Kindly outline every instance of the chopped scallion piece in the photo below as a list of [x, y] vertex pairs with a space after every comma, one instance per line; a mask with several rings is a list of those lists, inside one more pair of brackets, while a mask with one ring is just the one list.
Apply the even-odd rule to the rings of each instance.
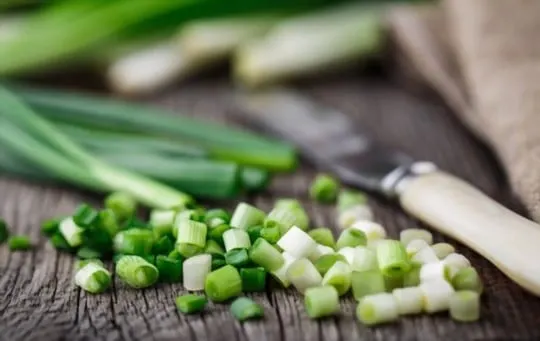
[[269, 243], [274, 244], [280, 239], [281, 235], [280, 230], [278, 226], [274, 226], [272, 227], [268, 226], [261, 229], [260, 233], [260, 237], [268, 241]]
[[480, 317], [480, 296], [478, 292], [466, 290], [462, 290], [454, 293], [450, 298], [449, 308], [449, 312], [452, 319], [457, 321], [464, 322], [470, 322], [477, 321]]
[[73, 219], [70, 217], [65, 219], [60, 222], [59, 226], [59, 230], [62, 235], [68, 244], [72, 247], [76, 247], [80, 246], [83, 242], [83, 235], [84, 229], [76, 224]]
[[411, 268], [403, 277], [403, 286], [406, 287], [415, 287], [419, 285], [420, 285], [421, 281], [420, 282], [420, 277], [421, 263], [420, 265], [417, 263], [413, 263]]
[[223, 249], [219, 243], [214, 240], [210, 239], [211, 240], [207, 240], [204, 252], [205, 253], [213, 255], [215, 254], [219, 255], [223, 255], [225, 253]]
[[282, 199], [277, 199], [274, 204], [274, 207], [281, 207], [285, 208], [290, 209], [302, 208], [302, 205], [299, 200], [292, 198], [280, 198]]
[[477, 271], [472, 267], [466, 267], [468, 268], [463, 268], [457, 271], [457, 273], [452, 277], [451, 281], [452, 285], [456, 291], [465, 290], [474, 291], [480, 294], [483, 292], [483, 284], [481, 279]]
[[316, 247], [317, 243], [305, 232], [297, 226], [293, 226], [283, 235], [277, 243], [283, 250], [289, 253], [293, 256], [297, 258], [302, 258], [307, 257], [313, 252]]
[[182, 281], [183, 265], [181, 260], [173, 259], [163, 255], [157, 255], [155, 260], [155, 264], [159, 272], [159, 281], [164, 282], [176, 283]]
[[352, 271], [350, 265], [345, 262], [337, 261], [325, 274], [322, 281], [322, 285], [329, 285], [334, 287], [338, 291], [339, 296], [343, 295], [348, 292], [351, 286], [351, 279]]
[[213, 301], [218, 302], [222, 302], [241, 294], [242, 290], [242, 279], [237, 269], [231, 265], [227, 265], [208, 274], [204, 287], [206, 295]]
[[399, 314], [401, 315], [418, 314], [422, 312], [423, 306], [423, 294], [422, 290], [418, 287], [409, 287], [405, 288], [397, 288], [392, 291], [392, 295], [393, 295], [398, 307]]
[[334, 253], [330, 254], [324, 255], [317, 259], [314, 263], [315, 266], [321, 275], [324, 276], [327, 272], [335, 263], [339, 261], [343, 261], [346, 262], [346, 260], [344, 256], [340, 254]]
[[455, 248], [450, 244], [446, 243], [437, 243], [431, 246], [434, 252], [440, 260], [444, 259], [445, 257], [455, 252]]
[[[52, 237], [53, 235], [59, 231], [59, 225], [62, 219], [54, 218], [44, 221], [41, 226], [41, 230], [42, 234], [48, 237]], [[0, 219], [0, 244], [4, 242], [7, 238], [8, 233], [6, 225], [4, 221]]]
[[252, 244], [260, 237], [260, 233], [263, 228], [263, 226], [261, 225], [255, 225], [257, 226], [252, 226], [247, 229], [247, 232], [249, 236], [250, 240], [250, 241]]
[[471, 266], [471, 264], [469, 260], [464, 256], [460, 254], [456, 253], [451, 253], [446, 257], [444, 258], [443, 263], [445, 263], [448, 268], [448, 272], [449, 278], [451, 278], [461, 269], [466, 268]]
[[250, 320], [251, 319], [262, 318], [264, 315], [264, 309], [258, 304], [252, 300], [248, 298], [244, 297], [239, 297], [232, 303], [230, 308], [231, 312], [236, 319], [240, 321]]
[[114, 252], [129, 255], [137, 255], [142, 256], [146, 255], [151, 254], [154, 241], [154, 237], [152, 231], [148, 229], [140, 228], [134, 228], [122, 231], [117, 234], [114, 238]]
[[325, 174], [319, 174], [313, 181], [310, 187], [309, 192], [310, 197], [314, 200], [323, 203], [331, 203], [335, 201], [338, 195], [339, 189], [339, 185], [338, 181], [329, 175]]
[[384, 276], [377, 270], [370, 270], [366, 271], [358, 272], [353, 270], [351, 277], [351, 283], [353, 295], [356, 300], [360, 300], [362, 298], [366, 296], [386, 292], [386, 286]]
[[308, 235], [319, 244], [327, 246], [333, 248], [335, 248], [336, 245], [334, 237], [332, 231], [328, 228], [320, 227], [322, 228], [317, 228], [312, 230], [308, 232]]
[[357, 229], [361, 231], [365, 234], [368, 241], [386, 238], [386, 231], [383, 226], [374, 222], [365, 220], [363, 221], [358, 221], [354, 223], [351, 227]]
[[224, 245], [223, 234], [231, 228], [229, 225], [225, 224], [221, 224], [213, 227], [210, 227], [208, 233], [207, 238], [215, 241], [224, 247]]
[[104, 209], [99, 212], [99, 227], [103, 230], [107, 231], [107, 232], [111, 238], [115, 236], [118, 232], [120, 228], [118, 222], [117, 218], [115, 214], [112, 210], [108, 209]]
[[240, 268], [246, 266], [250, 263], [250, 258], [248, 254], [248, 250], [244, 248], [236, 248], [229, 251], [225, 254], [225, 259], [226, 263], [233, 266], [237, 268]]
[[328, 285], [318, 287], [313, 287], [306, 290], [304, 302], [306, 311], [310, 318], [318, 318], [330, 316], [337, 314], [339, 311], [339, 294], [335, 287]]
[[81, 204], [76, 210], [72, 217], [72, 218], [76, 225], [82, 228], [86, 228], [93, 225], [97, 222], [99, 218], [99, 214], [97, 210], [93, 208], [86, 204]]
[[295, 260], [288, 268], [287, 271], [287, 276], [292, 285], [302, 294], [309, 288], [319, 286], [322, 282], [322, 277], [313, 264], [309, 260], [305, 258]]
[[440, 261], [439, 260], [432, 248], [428, 246], [429, 247], [424, 247], [418, 250], [411, 258], [412, 261], [423, 264], [432, 263], [437, 263]]
[[49, 241], [53, 247], [57, 249], [59, 251], [71, 252], [75, 249], [74, 248], [70, 246], [68, 242], [66, 240], [61, 233], [56, 233], [50, 237]]
[[81, 259], [91, 259], [98, 258], [98, 259], [103, 257], [103, 255], [100, 251], [87, 247], [82, 247], [78, 249], [77, 253], [77, 257]]
[[173, 250], [168, 254], [168, 258], [175, 259], [183, 261], [184, 257], [177, 251], [179, 250]]
[[421, 239], [414, 239], [410, 241], [406, 244], [404, 242], [403, 245], [406, 245], [406, 250], [409, 257], [412, 257], [422, 249], [427, 248], [431, 247], [430, 246], [425, 240]]
[[207, 303], [207, 300], [203, 295], [188, 294], [177, 297], [175, 301], [177, 309], [181, 312], [185, 314], [189, 314], [198, 313], [202, 311], [205, 307]]
[[411, 266], [404, 246], [398, 240], [384, 240], [379, 243], [376, 250], [378, 265], [380, 270], [384, 276], [391, 277], [401, 277], [410, 270]]
[[337, 199], [337, 208], [339, 212], [343, 212], [347, 210], [352, 207], [359, 206], [363, 206], [367, 205], [367, 197], [365, 193], [353, 190], [347, 189], [342, 189], [339, 193]]
[[361, 221], [372, 221], [374, 217], [373, 218], [373, 213], [370, 207], [366, 205], [360, 205], [358, 206], [354, 206], [347, 209], [343, 211], [338, 211], [337, 219], [336, 224], [342, 229], [352, 227], [356, 222]]
[[337, 241], [336, 246], [338, 250], [344, 247], [350, 247], [363, 246], [367, 245], [367, 238], [364, 232], [360, 230], [352, 228], [348, 228], [343, 231], [340, 235]]
[[8, 246], [11, 251], [26, 251], [30, 249], [31, 249], [32, 245], [30, 238], [27, 236], [17, 235], [13, 235], [8, 238], [7, 242]]
[[445, 280], [433, 280], [428, 282], [420, 284], [420, 289], [422, 290], [424, 299], [424, 312], [433, 313], [448, 310], [449, 306], [450, 298], [454, 292], [454, 290], [450, 284]]
[[409, 228], [411, 229], [406, 229], [401, 231], [400, 234], [400, 240], [403, 245], [408, 245], [411, 241], [416, 240], [423, 240], [429, 245], [433, 244], [433, 237], [431, 233], [432, 232], [426, 231], [428, 230], [413, 228]]
[[361, 299], [357, 308], [357, 317], [359, 321], [369, 326], [384, 323], [392, 322], [398, 319], [399, 315], [397, 302], [392, 294], [388, 293], [380, 293], [374, 295], [366, 296]]
[[137, 207], [137, 203], [135, 199], [130, 195], [126, 193], [120, 192], [116, 192], [109, 195], [104, 201], [105, 207], [112, 210], [118, 218], [120, 220], [124, 220], [135, 214]]
[[[9, 230], [8, 230], [6, 222], [4, 220], [0, 218], [0, 244], [2, 244], [7, 241], [8, 237], [9, 237]], [[53, 234], [56, 232], [57, 228], [55, 228], [54, 227], [52, 234]], [[56, 222], [56, 227], [57, 227], [58, 224]], [[49, 235], [48, 233], [45, 235]], [[42, 230], [43, 232], [43, 227]]]
[[351, 267], [353, 271], [365, 271], [375, 269], [378, 267], [377, 262], [377, 257], [375, 252], [365, 247], [359, 246], [354, 248], [350, 247], [346, 247], [340, 250], [339, 253], [344, 256], [347, 261]]
[[231, 218], [230, 214], [225, 210], [223, 209], [211, 209], [206, 212], [204, 219], [205, 224], [206, 224], [211, 228], [218, 225], [227, 224], [230, 222]]
[[265, 212], [253, 206], [246, 203], [240, 203], [236, 208], [233, 214], [230, 222], [230, 226], [234, 228], [239, 228], [245, 230], [251, 226], [259, 225], [263, 223], [266, 217]]
[[183, 281], [184, 287], [188, 290], [192, 291], [203, 290], [205, 286], [205, 282], [208, 276], [211, 271], [212, 261], [212, 256], [208, 254], [201, 254], [192, 257], [185, 260], [183, 264]]
[[156, 255], [167, 255], [174, 250], [174, 242], [171, 237], [173, 237], [168, 235], [164, 235], [157, 240], [156, 240], [154, 244], [153, 243], [152, 253]]
[[267, 273], [265, 269], [261, 267], [255, 268], [244, 268], [240, 269], [240, 275], [242, 279], [242, 288], [244, 292], [261, 292], [265, 290], [266, 286], [266, 275]]
[[104, 267], [105, 267], [104, 263], [99, 259], [79, 259], [75, 261], [74, 266], [75, 271], [77, 271], [81, 269], [85, 266], [90, 263], [93, 263], [99, 266]]
[[116, 262], [116, 272], [123, 281], [131, 287], [139, 289], [151, 286], [157, 282], [159, 275], [158, 269], [153, 265], [140, 256], [132, 255], [124, 255]]
[[168, 210], [154, 209], [150, 214], [149, 224], [155, 229], [158, 229], [164, 231], [170, 231], [172, 234], [172, 228], [177, 212], [174, 210]]
[[285, 261], [281, 253], [263, 238], [258, 238], [255, 242], [250, 249], [249, 252], [250, 259], [255, 263], [263, 267], [268, 271], [275, 271], [282, 267]]
[[443, 261], [436, 263], [431, 263], [423, 264], [420, 269], [420, 282], [423, 283], [428, 282], [434, 280], [449, 280], [449, 268]]
[[309, 255], [308, 259], [313, 262], [317, 260], [322, 256], [328, 254], [333, 254], [335, 251], [331, 248], [323, 245], [317, 244], [316, 247], [313, 252]]
[[203, 223], [195, 221], [189, 220], [184, 220], [179, 222], [178, 229], [177, 244], [188, 244], [196, 246], [202, 248], [205, 246], [207, 231], [207, 226]]
[[112, 283], [112, 279], [109, 271], [102, 266], [94, 262], [89, 262], [84, 266], [77, 271], [75, 277], [75, 284], [80, 287], [84, 290], [88, 292], [96, 294], [101, 293], [107, 290]]
[[216, 270], [226, 265], [228, 265], [227, 264], [224, 258], [218, 257], [217, 258], [214, 254], [212, 258], [211, 271], [212, 271]]
[[275, 280], [279, 282], [284, 288], [288, 288], [291, 284], [287, 276], [287, 271], [289, 267], [289, 266], [297, 259], [285, 252], [281, 254], [284, 260], [283, 264], [280, 268], [276, 270], [271, 272], [271, 274]]
[[236, 249], [240, 248], [241, 249], [245, 249], [250, 248], [251, 244], [248, 233], [242, 229], [229, 229], [223, 233], [223, 240], [225, 245], [225, 249], [227, 252]]
[[392, 292], [394, 289], [403, 287], [403, 277], [391, 277], [385, 276], [383, 275], [385, 283], [385, 286], [386, 292]]
[[284, 233], [293, 226], [299, 222], [302, 223], [303, 219], [301, 216], [301, 208], [275, 207], [268, 215], [264, 221], [264, 227], [273, 227], [279, 229], [280, 233]]

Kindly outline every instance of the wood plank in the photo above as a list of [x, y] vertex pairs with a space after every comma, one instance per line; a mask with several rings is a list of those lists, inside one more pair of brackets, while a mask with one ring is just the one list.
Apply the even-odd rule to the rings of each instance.
[[[70, 212], [82, 199], [98, 203], [100, 199], [66, 188], [41, 186], [4, 178], [0, 180], [0, 216], [4, 217], [16, 232], [30, 235], [37, 245], [33, 251], [24, 253], [9, 253], [4, 245], [0, 249], [0, 340], [182, 340], [191, 341], [216, 340], [307, 340], [311, 341], [380, 340], [531, 340], [540, 338], [540, 300], [525, 293], [507, 279], [484, 259], [457, 243], [458, 250], [470, 258], [486, 281], [486, 294], [483, 300], [483, 319], [475, 324], [455, 324], [445, 314], [403, 318], [396, 324], [372, 329], [359, 325], [354, 317], [355, 303], [351, 297], [343, 299], [341, 316], [314, 322], [305, 314], [302, 297], [292, 290], [276, 289], [250, 296], [265, 307], [266, 320], [240, 324], [230, 316], [227, 305], [211, 304], [207, 312], [199, 316], [185, 316], [177, 313], [174, 307], [174, 297], [185, 292], [181, 285], [165, 284], [153, 288], [136, 291], [115, 280], [113, 291], [100, 295], [90, 295], [80, 291], [72, 282], [73, 258], [55, 252], [39, 234], [39, 222], [46, 218]], [[420, 159], [433, 160], [443, 168], [471, 182], [498, 200], [517, 210], [522, 210], [514, 201], [495, 160], [455, 119], [439, 102], [416, 99], [382, 79], [351, 78], [301, 85], [304, 89], [323, 102], [337, 107], [354, 116], [360, 127], [381, 142], [398, 147]], [[158, 105], [234, 125], [229, 113], [232, 88], [226, 81], [210, 79], [198, 81], [169, 91], [150, 100]], [[268, 210], [275, 198], [290, 196], [302, 199], [310, 213], [315, 226], [333, 226], [333, 209], [309, 202], [306, 191], [315, 170], [303, 164], [299, 172], [277, 177], [268, 191], [248, 199]], [[422, 224], [407, 216], [392, 203], [373, 197], [370, 201], [378, 221], [384, 224], [392, 236], [397, 236], [401, 229]], [[434, 233], [437, 240], [453, 241]], [[232, 207], [235, 203], [226, 201], [225, 205]]]

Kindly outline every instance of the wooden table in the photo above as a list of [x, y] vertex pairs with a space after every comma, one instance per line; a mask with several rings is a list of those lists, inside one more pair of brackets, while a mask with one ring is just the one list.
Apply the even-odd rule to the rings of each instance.
[[[403, 318], [396, 324], [370, 329], [359, 324], [354, 317], [356, 303], [349, 297], [342, 300], [340, 316], [316, 322], [306, 317], [302, 297], [292, 290], [272, 289], [265, 293], [250, 295], [264, 306], [266, 315], [263, 321], [238, 323], [230, 315], [228, 306], [212, 304], [203, 315], [187, 316], [179, 314], [174, 307], [174, 298], [185, 292], [181, 285], [162, 285], [146, 290], [130, 290], [116, 279], [112, 291], [101, 295], [88, 295], [73, 284], [73, 256], [56, 253], [39, 233], [40, 221], [51, 216], [68, 213], [82, 200], [99, 203], [99, 199], [69, 188], [48, 187], [2, 178], [0, 182], [0, 213], [16, 232], [30, 235], [36, 244], [34, 251], [9, 253], [6, 246], [0, 247], [0, 340], [180, 340], [184, 341], [275, 340], [305, 341], [365, 340], [540, 340], [540, 300], [522, 291], [485, 260], [458, 243], [457, 249], [471, 259], [485, 281], [486, 291], [482, 305], [482, 321], [471, 324], [456, 324], [444, 314]], [[352, 77], [348, 79], [334, 79], [303, 87], [320, 100], [353, 115], [361, 128], [370, 133], [378, 140], [400, 148], [418, 158], [432, 160], [445, 169], [469, 181], [510, 207], [519, 209], [511, 197], [500, 169], [492, 157], [439, 102], [417, 99], [382, 78]], [[176, 88], [152, 99], [156, 104], [175, 109], [180, 112], [193, 112], [217, 121], [231, 121], [227, 114], [232, 86], [223, 80], [207, 79]], [[276, 177], [268, 192], [252, 197], [242, 198], [268, 209], [275, 197], [292, 196], [302, 199], [310, 213], [316, 226], [333, 226], [333, 209], [311, 203], [306, 197], [306, 190], [315, 171], [305, 165], [295, 174]], [[399, 230], [420, 225], [391, 203], [373, 197], [371, 201], [377, 220], [386, 226], [391, 236], [397, 237]], [[447, 240], [436, 233], [436, 240]]]

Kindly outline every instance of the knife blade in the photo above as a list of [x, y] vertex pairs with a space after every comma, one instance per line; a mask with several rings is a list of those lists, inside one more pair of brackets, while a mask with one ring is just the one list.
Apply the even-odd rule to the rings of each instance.
[[417, 161], [401, 152], [378, 144], [356, 129], [353, 121], [346, 115], [334, 109], [317, 104], [297, 91], [285, 88], [276, 88], [254, 93], [239, 93], [236, 98], [236, 112], [253, 125], [296, 145], [305, 158], [321, 168], [331, 171], [345, 184], [380, 193], [397, 201], [405, 211], [435, 229], [463, 243], [482, 255], [523, 288], [540, 297], [540, 262], [535, 262], [540, 256], [540, 225], [509, 210], [464, 181], [439, 169], [430, 161]]

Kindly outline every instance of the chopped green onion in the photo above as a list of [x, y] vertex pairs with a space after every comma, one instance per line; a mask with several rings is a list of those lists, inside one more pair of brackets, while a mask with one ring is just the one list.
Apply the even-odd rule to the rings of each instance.
[[147, 261], [149, 263], [153, 265], [156, 265], [156, 256], [154, 255], [148, 254], [150, 255], [144, 255], [139, 257], [141, 257]]
[[110, 237], [114, 237], [118, 232], [120, 228], [118, 224], [118, 221], [116, 216], [114, 212], [110, 209], [104, 209], [99, 212], [99, 227], [104, 230], [108, 233]]
[[261, 225], [255, 225], [257, 226], [252, 226], [247, 229], [247, 232], [249, 236], [250, 240], [250, 241], [252, 244], [260, 237], [260, 233], [263, 228], [263, 226]]
[[272, 226], [274, 227], [267, 226], [269, 227], [264, 227], [260, 232], [260, 237], [268, 241], [269, 243], [274, 244], [280, 239], [281, 235], [280, 230], [278, 226]]
[[105, 266], [103, 262], [99, 259], [79, 259], [75, 261], [74, 266], [75, 271], [77, 271], [81, 269], [88, 264], [91, 263], [95, 264], [104, 268]]
[[429, 247], [424, 247], [418, 250], [411, 258], [412, 261], [423, 264], [432, 263], [437, 263], [440, 261], [439, 260], [432, 248], [428, 246]]
[[386, 231], [383, 226], [374, 222], [370, 221], [357, 221], [350, 227], [357, 229], [361, 231], [365, 234], [368, 241], [382, 239], [386, 238]]
[[303, 219], [302, 212], [302, 208], [275, 207], [274, 207], [268, 215], [264, 221], [264, 227], [274, 227], [278, 228], [281, 233], [285, 233], [290, 228], [298, 223], [304, 223], [305, 219]]
[[205, 282], [211, 271], [212, 261], [212, 256], [208, 254], [202, 254], [191, 257], [185, 260], [183, 264], [183, 281], [184, 287], [188, 290], [192, 291], [203, 290], [205, 287]]
[[229, 225], [225, 224], [221, 224], [210, 228], [208, 232], [207, 237], [208, 239], [213, 240], [220, 244], [222, 246], [224, 246], [223, 234], [232, 228]]
[[274, 208], [283, 208], [291, 210], [292, 209], [301, 209], [303, 208], [301, 203], [297, 199], [289, 198], [283, 198], [276, 200], [274, 204]]
[[126, 193], [120, 192], [116, 192], [109, 195], [104, 201], [105, 207], [112, 210], [118, 218], [120, 220], [124, 220], [132, 216], [136, 213], [137, 203], [135, 199], [130, 195]]
[[165, 235], [160, 238], [153, 243], [152, 253], [156, 255], [166, 255], [173, 251], [175, 246], [174, 247], [174, 242], [171, 237], [172, 236], [166, 235]]
[[358, 272], [353, 270], [351, 277], [351, 285], [354, 298], [358, 300], [366, 296], [386, 292], [386, 286], [384, 276], [377, 270], [370, 270], [366, 271]]
[[346, 263], [341, 261], [337, 261], [325, 274], [322, 281], [322, 285], [329, 285], [334, 287], [338, 291], [339, 296], [343, 295], [348, 292], [351, 286], [351, 279], [352, 271], [350, 266]]
[[[62, 219], [54, 218], [44, 221], [41, 226], [41, 230], [42, 234], [48, 237], [52, 237], [53, 235], [59, 231], [59, 225]], [[1, 218], [0, 221], [0, 244], [6, 241], [7, 239], [8, 231], [5, 223]]]
[[76, 210], [72, 217], [73, 220], [76, 225], [82, 228], [86, 228], [96, 224], [99, 218], [99, 214], [98, 211], [86, 204], [81, 204]]
[[284, 261], [283, 265], [278, 269], [274, 271], [270, 272], [274, 279], [285, 288], [289, 287], [291, 283], [290, 282], [287, 275], [287, 271], [289, 267], [295, 260], [297, 259], [285, 252], [284, 252], [280, 255], [283, 257]]
[[226, 263], [235, 267], [238, 268], [244, 267], [250, 263], [250, 258], [248, 252], [248, 250], [244, 248], [236, 248], [229, 251], [225, 254], [225, 259]]
[[416, 265], [419, 263], [413, 263], [411, 268], [403, 277], [403, 286], [406, 287], [415, 287], [419, 285], [420, 285], [421, 281], [420, 280], [420, 275], [421, 265]]
[[331, 203], [335, 201], [338, 195], [339, 189], [339, 184], [337, 180], [330, 176], [326, 174], [319, 174], [313, 181], [310, 187], [309, 192], [310, 197], [314, 200], [323, 203]]
[[231, 217], [229, 213], [226, 210], [222, 209], [211, 209], [206, 212], [204, 219], [205, 224], [206, 224], [211, 228], [215, 226], [221, 225], [224, 224], [229, 224]]
[[452, 277], [451, 281], [452, 285], [456, 291], [465, 290], [474, 291], [480, 294], [483, 292], [483, 286], [482, 281], [478, 273], [475, 269], [471, 267], [466, 267], [468, 268], [463, 268], [457, 271], [457, 273]]
[[294, 226], [283, 235], [277, 243], [283, 250], [289, 253], [293, 256], [297, 258], [302, 258], [307, 257], [313, 252], [316, 247], [317, 243], [305, 232], [298, 227]]
[[406, 288], [397, 288], [392, 291], [392, 294], [397, 304], [398, 310], [400, 315], [418, 314], [422, 312], [423, 306], [423, 294], [422, 290], [418, 287], [408, 287]]
[[339, 311], [339, 294], [335, 287], [327, 285], [325, 286], [309, 288], [305, 292], [305, 297], [304, 301], [306, 312], [310, 318], [318, 318], [330, 316], [337, 314]]
[[[0, 244], [2, 244], [7, 241], [7, 240], [9, 236], [9, 230], [8, 230], [6, 222], [2, 219], [0, 217]], [[56, 232], [57, 228], [56, 227], [52, 233], [53, 234]], [[45, 234], [48, 235], [48, 234], [49, 233]], [[57, 223], [56, 226], [58, 225]], [[42, 230], [43, 232], [43, 227]]]
[[323, 276], [327, 273], [330, 268], [338, 261], [342, 261], [346, 262], [346, 260], [344, 256], [340, 254], [335, 253], [331, 254], [323, 255], [314, 262], [314, 264], [319, 273]]
[[277, 270], [283, 266], [285, 261], [281, 253], [277, 250], [269, 243], [265, 239], [259, 238], [255, 242], [252, 246], [249, 251], [249, 256], [252, 261], [266, 269], [266, 270], [271, 272]]
[[219, 243], [214, 240], [210, 239], [211, 240], [207, 240], [204, 252], [205, 253], [209, 254], [214, 255], [214, 254], [223, 255], [225, 252]]
[[403, 287], [403, 277], [391, 277], [385, 276], [383, 275], [385, 283], [385, 288], [387, 292], [392, 292], [394, 289]]
[[454, 292], [454, 290], [450, 284], [445, 280], [433, 280], [421, 284], [420, 287], [423, 293], [424, 301], [424, 312], [433, 313], [448, 310], [449, 306], [450, 298]]
[[470, 322], [477, 321], [480, 317], [480, 296], [477, 292], [473, 291], [466, 290], [462, 290], [455, 293], [451, 296], [449, 306], [449, 312], [452, 319], [456, 321], [465, 322]]
[[53, 247], [60, 251], [72, 252], [74, 249], [66, 240], [61, 233], [56, 233], [50, 237], [49, 241]]
[[432, 232], [426, 231], [428, 230], [413, 228], [409, 228], [411, 229], [406, 229], [400, 232], [400, 240], [402, 244], [407, 246], [411, 241], [416, 240], [424, 240], [429, 245], [433, 244], [433, 237], [431, 233]]
[[423, 264], [420, 269], [420, 283], [428, 282], [434, 280], [449, 280], [449, 268], [443, 261], [436, 263], [431, 263]]
[[360, 322], [369, 326], [385, 323], [396, 321], [399, 317], [398, 306], [396, 301], [393, 295], [389, 293], [381, 293], [363, 297], [360, 301], [357, 308], [357, 317]]
[[227, 264], [224, 258], [218, 257], [215, 256], [217, 255], [213, 255], [212, 260], [211, 267], [211, 271], [217, 270], [218, 269], [226, 265], [228, 265]]
[[8, 238], [7, 242], [8, 246], [11, 251], [26, 251], [32, 248], [32, 244], [29, 237], [27, 236], [17, 235], [13, 235]]
[[401, 277], [410, 270], [411, 266], [404, 246], [398, 240], [384, 240], [379, 243], [376, 250], [378, 265], [381, 272], [388, 277]]
[[461, 269], [466, 268], [471, 266], [471, 264], [469, 260], [464, 256], [460, 254], [456, 253], [451, 253], [451, 254], [444, 258], [443, 261], [447, 266], [449, 270], [449, 277], [451, 278]]
[[114, 248], [115, 252], [128, 255], [137, 255], [141, 256], [151, 254], [154, 241], [153, 235], [152, 231], [147, 229], [141, 228], [134, 228], [119, 232], [114, 238]]
[[207, 226], [203, 223], [195, 221], [189, 220], [183, 220], [178, 222], [178, 234], [176, 242], [176, 248], [182, 255], [186, 257], [190, 257], [195, 255], [201, 252], [204, 248], [206, 241], [207, 230]]
[[245, 297], [239, 297], [232, 303], [230, 309], [232, 314], [237, 320], [242, 321], [253, 319], [262, 318], [264, 315], [264, 310], [261, 306], [250, 299]]
[[[342, 189], [339, 193], [337, 199], [337, 209], [339, 212], [343, 212], [353, 207], [360, 206], [367, 206], [367, 196], [365, 193], [354, 190], [346, 189]], [[370, 218], [365, 220], [371, 220]]]
[[77, 271], [75, 277], [75, 284], [80, 287], [84, 290], [88, 292], [96, 294], [101, 293], [107, 290], [110, 286], [112, 282], [111, 274], [102, 266], [94, 262], [89, 262], [84, 266]]
[[176, 283], [182, 281], [183, 265], [181, 260], [173, 259], [163, 255], [157, 255], [155, 260], [155, 264], [159, 272], [159, 281], [164, 282]]
[[207, 303], [207, 300], [203, 295], [188, 294], [177, 297], [175, 301], [177, 309], [181, 312], [185, 314], [189, 314], [198, 313], [202, 311], [205, 307]]
[[81, 247], [81, 248], [77, 250], [77, 257], [81, 259], [87, 259], [102, 258], [103, 254], [99, 251], [88, 247]]
[[354, 248], [350, 247], [346, 247], [340, 250], [339, 249], [339, 254], [343, 255], [351, 267], [353, 271], [365, 271], [379, 268], [378, 267], [377, 262], [377, 257], [376, 253], [365, 247], [359, 246]]
[[312, 230], [308, 232], [308, 235], [319, 244], [320, 244], [333, 248], [336, 246], [334, 237], [332, 231], [328, 228], [320, 227], [322, 228], [317, 228]]
[[409, 257], [412, 257], [422, 249], [426, 248], [430, 248], [430, 246], [425, 240], [421, 239], [414, 239], [409, 242], [409, 243], [403, 245], [406, 245], [406, 250]]
[[329, 247], [323, 245], [317, 244], [316, 247], [313, 252], [309, 255], [308, 259], [313, 262], [314, 262], [318, 259], [324, 255], [328, 254], [332, 254], [335, 253], [335, 250]]
[[225, 245], [225, 249], [227, 252], [236, 249], [240, 248], [241, 249], [245, 249], [250, 248], [251, 244], [248, 233], [242, 229], [229, 229], [223, 233], [223, 240]]
[[373, 213], [370, 207], [366, 205], [362, 205], [360, 206], [355, 206], [348, 209], [342, 212], [338, 212], [336, 223], [338, 227], [342, 229], [351, 228], [356, 222], [363, 221], [373, 221]]
[[313, 264], [309, 260], [305, 258], [300, 258], [291, 263], [287, 270], [287, 276], [292, 285], [302, 294], [309, 288], [319, 286], [322, 282], [322, 277]]
[[155, 229], [158, 229], [163, 231], [167, 231], [172, 233], [172, 228], [177, 212], [174, 210], [170, 210], [154, 209], [150, 214], [149, 224]]
[[123, 281], [131, 287], [139, 289], [149, 287], [157, 282], [159, 275], [158, 269], [152, 264], [143, 258], [135, 255], [124, 255], [116, 262], [116, 272]]
[[244, 268], [240, 269], [240, 275], [242, 279], [242, 290], [245, 292], [261, 292], [265, 291], [266, 285], [266, 275], [267, 273], [265, 269], [261, 267], [255, 268]]
[[348, 228], [343, 231], [340, 235], [337, 241], [336, 246], [338, 250], [344, 247], [350, 247], [363, 246], [367, 245], [367, 238], [364, 232], [360, 230], [352, 228]]
[[208, 274], [204, 287], [206, 295], [213, 301], [218, 302], [222, 302], [241, 294], [242, 290], [242, 279], [237, 269], [231, 265], [227, 265]]
[[75, 224], [74, 219], [70, 217], [61, 221], [59, 225], [59, 230], [62, 235], [68, 244], [72, 247], [76, 247], [80, 246], [83, 242], [83, 235], [84, 229], [81, 227]]
[[443, 259], [450, 254], [455, 252], [455, 248], [450, 244], [446, 243], [437, 243], [431, 246], [431, 247], [438, 258], [441, 260]]
[[184, 257], [177, 251], [179, 250], [172, 250], [168, 255], [167, 257], [173, 259], [175, 259], [183, 261]]
[[246, 203], [240, 203], [236, 208], [233, 214], [230, 222], [230, 226], [234, 228], [239, 228], [245, 230], [251, 226], [259, 225], [263, 223], [267, 215], [261, 210], [253, 206]]

